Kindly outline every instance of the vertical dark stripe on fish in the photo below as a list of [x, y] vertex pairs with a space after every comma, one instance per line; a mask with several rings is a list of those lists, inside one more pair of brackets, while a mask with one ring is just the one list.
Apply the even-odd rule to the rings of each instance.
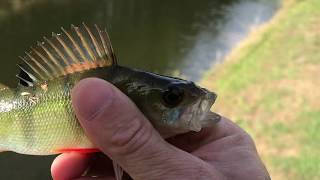
[[69, 123], [73, 124], [77, 124], [75, 125], [69, 126], [75, 128], [73, 132], [75, 134], [74, 138], [81, 138], [78, 135], [82, 134], [82, 130], [81, 126], [77, 120], [77, 119], [72, 107], [71, 96], [71, 92], [73, 87], [80, 77], [81, 76], [77, 76], [77, 74], [73, 74], [73, 75], [66, 76], [66, 78], [64, 78], [63, 85], [62, 84], [63, 88], [62, 95], [66, 102], [64, 106], [64, 110], [68, 117], [66, 120], [68, 121], [71, 120]]
[[18, 107], [11, 113], [15, 113], [19, 114], [19, 120], [15, 120], [15, 121], [21, 130], [23, 137], [26, 141], [25, 142], [26, 147], [32, 148], [36, 139], [35, 135], [35, 121], [34, 112], [37, 109], [33, 107], [37, 105], [29, 105], [32, 103], [29, 98], [33, 95], [27, 96], [25, 97], [21, 95], [21, 91], [18, 89], [16, 89], [14, 99], [19, 102], [18, 103]]

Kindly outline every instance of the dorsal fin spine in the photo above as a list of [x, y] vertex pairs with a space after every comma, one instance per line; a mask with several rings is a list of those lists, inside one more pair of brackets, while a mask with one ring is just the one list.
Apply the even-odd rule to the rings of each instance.
[[18, 64], [16, 65], [23, 71], [34, 81], [38, 81], [38, 79], [28, 71], [20, 65]]
[[26, 52], [25, 57], [20, 57], [23, 62], [20, 69], [26, 73], [31, 79], [28, 78], [19, 74], [18, 77], [24, 85], [27, 84], [30, 86], [30, 81], [39, 83], [43, 81], [50, 80], [59, 77], [77, 72], [82, 72], [100, 67], [112, 66], [117, 64], [110, 40], [106, 30], [101, 31], [97, 25], [94, 25], [96, 29], [91, 29], [83, 23], [82, 27], [78, 27], [71, 25], [71, 31], [67, 31], [61, 28], [64, 33], [60, 34], [53, 33], [51, 38], [44, 37], [44, 42], [39, 42], [35, 48], [31, 47], [31, 52]]
[[53, 73], [53, 75], [54, 77], [57, 73], [58, 75], [58, 73], [51, 63], [49, 63], [48, 59], [45, 57], [39, 52], [35, 49], [36, 48], [31, 47], [32, 51], [36, 53], [45, 64], [48, 65], [48, 66]]
[[90, 30], [86, 25], [84, 22], [83, 25], [85, 28], [91, 39], [91, 41], [92, 41], [96, 51], [97, 52], [99, 57], [101, 58], [99, 59], [97, 60], [102, 60], [103, 57], [102, 56], [101, 49], [100, 49], [97, 41]]
[[117, 65], [117, 59], [114, 52], [113, 48], [111, 44], [111, 41], [106, 29], [105, 30], [101, 32], [101, 33], [105, 34], [106, 38], [105, 42], [107, 42], [108, 46], [107, 52], [108, 51], [110, 55], [111, 52], [111, 56], [110, 59], [114, 60], [113, 61], [112, 63], [116, 65]]
[[78, 63], [78, 62], [75, 56], [70, 49], [60, 37], [59, 35], [55, 34], [54, 35], [54, 36], [63, 47], [68, 55], [69, 55], [71, 59], [74, 63]]
[[58, 61], [45, 46], [40, 42], [38, 42], [38, 46], [40, 46], [45, 52], [48, 56], [51, 62], [53, 62], [63, 75], [66, 75], [66, 73], [61, 65]]
[[16, 77], [24, 82], [29, 86], [32, 87], [33, 85], [33, 83], [29, 81], [24, 78], [23, 78], [18, 75], [16, 75]]
[[78, 27], [73, 26], [73, 27], [81, 41], [85, 48], [88, 52], [89, 55], [91, 59], [91, 61], [95, 61], [94, 55], [90, 47], [87, 43], [85, 39], [80, 31]]
[[69, 63], [60, 50], [51, 42], [48, 38], [44, 37], [45, 41], [54, 49], [59, 56], [64, 62], [67, 66]]
[[22, 57], [20, 56], [19, 56], [22, 60], [22, 61], [28, 65], [40, 78], [40, 79], [44, 79], [44, 78], [40, 72], [39, 74], [39, 71], [32, 65], [26, 60]]
[[[82, 51], [80, 47], [75, 41], [73, 37], [62, 27], [63, 28], [61, 28], [63, 32], [64, 32], [71, 42], [77, 51], [80, 55], [83, 61], [86, 59], [86, 58], [83, 51]], [[77, 61], [80, 63], [81, 63], [79, 60]]]
[[101, 40], [104, 51], [108, 59], [109, 58], [112, 56], [110, 56], [110, 52], [108, 51], [108, 47], [103, 36], [101, 31], [97, 25], [95, 25], [96, 30], [97, 29], [100, 39]]
[[106, 54], [108, 59], [112, 59], [112, 62], [110, 62], [114, 65], [117, 65], [117, 61], [115, 56], [114, 53], [112, 46], [110, 43], [110, 39], [108, 33], [107, 35], [106, 30], [103, 31], [102, 32], [96, 24], [95, 26], [99, 34], [99, 36], [102, 42], [105, 53]]
[[34, 58], [30, 53], [26, 52], [25, 52], [28, 57], [35, 63], [35, 65], [39, 67], [41, 71], [42, 70], [47, 76], [47, 77], [51, 78], [51, 76], [49, 72]]

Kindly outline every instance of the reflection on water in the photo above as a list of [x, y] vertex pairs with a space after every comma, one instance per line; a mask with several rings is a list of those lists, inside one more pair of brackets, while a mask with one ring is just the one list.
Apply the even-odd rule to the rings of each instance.
[[[15, 64], [19, 62], [18, 56], [28, 49], [44, 36], [49, 36], [52, 31], [60, 33], [60, 26], [69, 27], [70, 23], [77, 25], [82, 22], [91, 23], [96, 23], [102, 26], [107, 26], [116, 52], [120, 60], [120, 64], [161, 73], [171, 74], [176, 69], [189, 79], [197, 80], [203, 71], [215, 62], [220, 61], [232, 47], [244, 37], [252, 26], [258, 25], [272, 17], [277, 6], [276, 0], [202, 0], [198, 1], [190, 0], [165, 0], [161, 1], [139, 0], [63, 0], [1, 0], [0, 5], [0, 50], [1, 54], [0, 65], [0, 82], [12, 86], [16, 85], [15, 75], [17, 71]], [[0, 154], [0, 164], [1, 170], [0, 179], [50, 179], [49, 170], [51, 157], [38, 157], [18, 155], [11, 153]]]
[[[273, 15], [277, 7], [275, 2], [267, 1], [252, 1], [243, 1], [240, 3], [235, 3], [225, 7], [223, 11], [224, 15], [224, 20], [219, 19], [216, 21], [212, 21], [208, 20], [207, 23], [201, 25], [198, 32], [195, 36], [191, 37], [190, 36], [192, 47], [184, 50], [183, 62], [177, 66], [181, 70], [183, 76], [193, 80], [198, 80], [208, 68], [212, 67], [213, 64], [221, 62], [231, 49], [237, 45], [253, 28], [258, 26], [270, 19]], [[213, 12], [209, 13], [206, 18], [211, 17]]]

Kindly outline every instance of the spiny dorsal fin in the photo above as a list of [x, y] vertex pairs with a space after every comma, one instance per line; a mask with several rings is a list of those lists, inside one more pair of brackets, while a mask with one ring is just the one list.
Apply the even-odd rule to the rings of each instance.
[[61, 27], [62, 34], [53, 33], [51, 38], [44, 37], [44, 42], [38, 42], [36, 47], [31, 47], [31, 52], [25, 52], [25, 57], [19, 57], [23, 60], [22, 64], [18, 65], [22, 72], [30, 78], [22, 77], [21, 75], [17, 75], [21, 82], [28, 86], [31, 86], [35, 83], [53, 79], [58, 77], [77, 72], [82, 72], [91, 69], [102, 67], [112, 66], [117, 64], [117, 60], [114, 53], [108, 34], [106, 30], [100, 30], [96, 24], [92, 30], [83, 23], [82, 27], [77, 27], [71, 24], [71, 30], [68, 31]]

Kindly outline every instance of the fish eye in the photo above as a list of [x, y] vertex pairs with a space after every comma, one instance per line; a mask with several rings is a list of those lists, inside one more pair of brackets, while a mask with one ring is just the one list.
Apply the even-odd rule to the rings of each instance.
[[163, 97], [162, 98], [165, 105], [170, 108], [176, 107], [178, 105], [182, 102], [184, 96], [184, 92], [183, 89], [175, 85], [171, 86], [169, 86], [167, 90], [163, 93]]

